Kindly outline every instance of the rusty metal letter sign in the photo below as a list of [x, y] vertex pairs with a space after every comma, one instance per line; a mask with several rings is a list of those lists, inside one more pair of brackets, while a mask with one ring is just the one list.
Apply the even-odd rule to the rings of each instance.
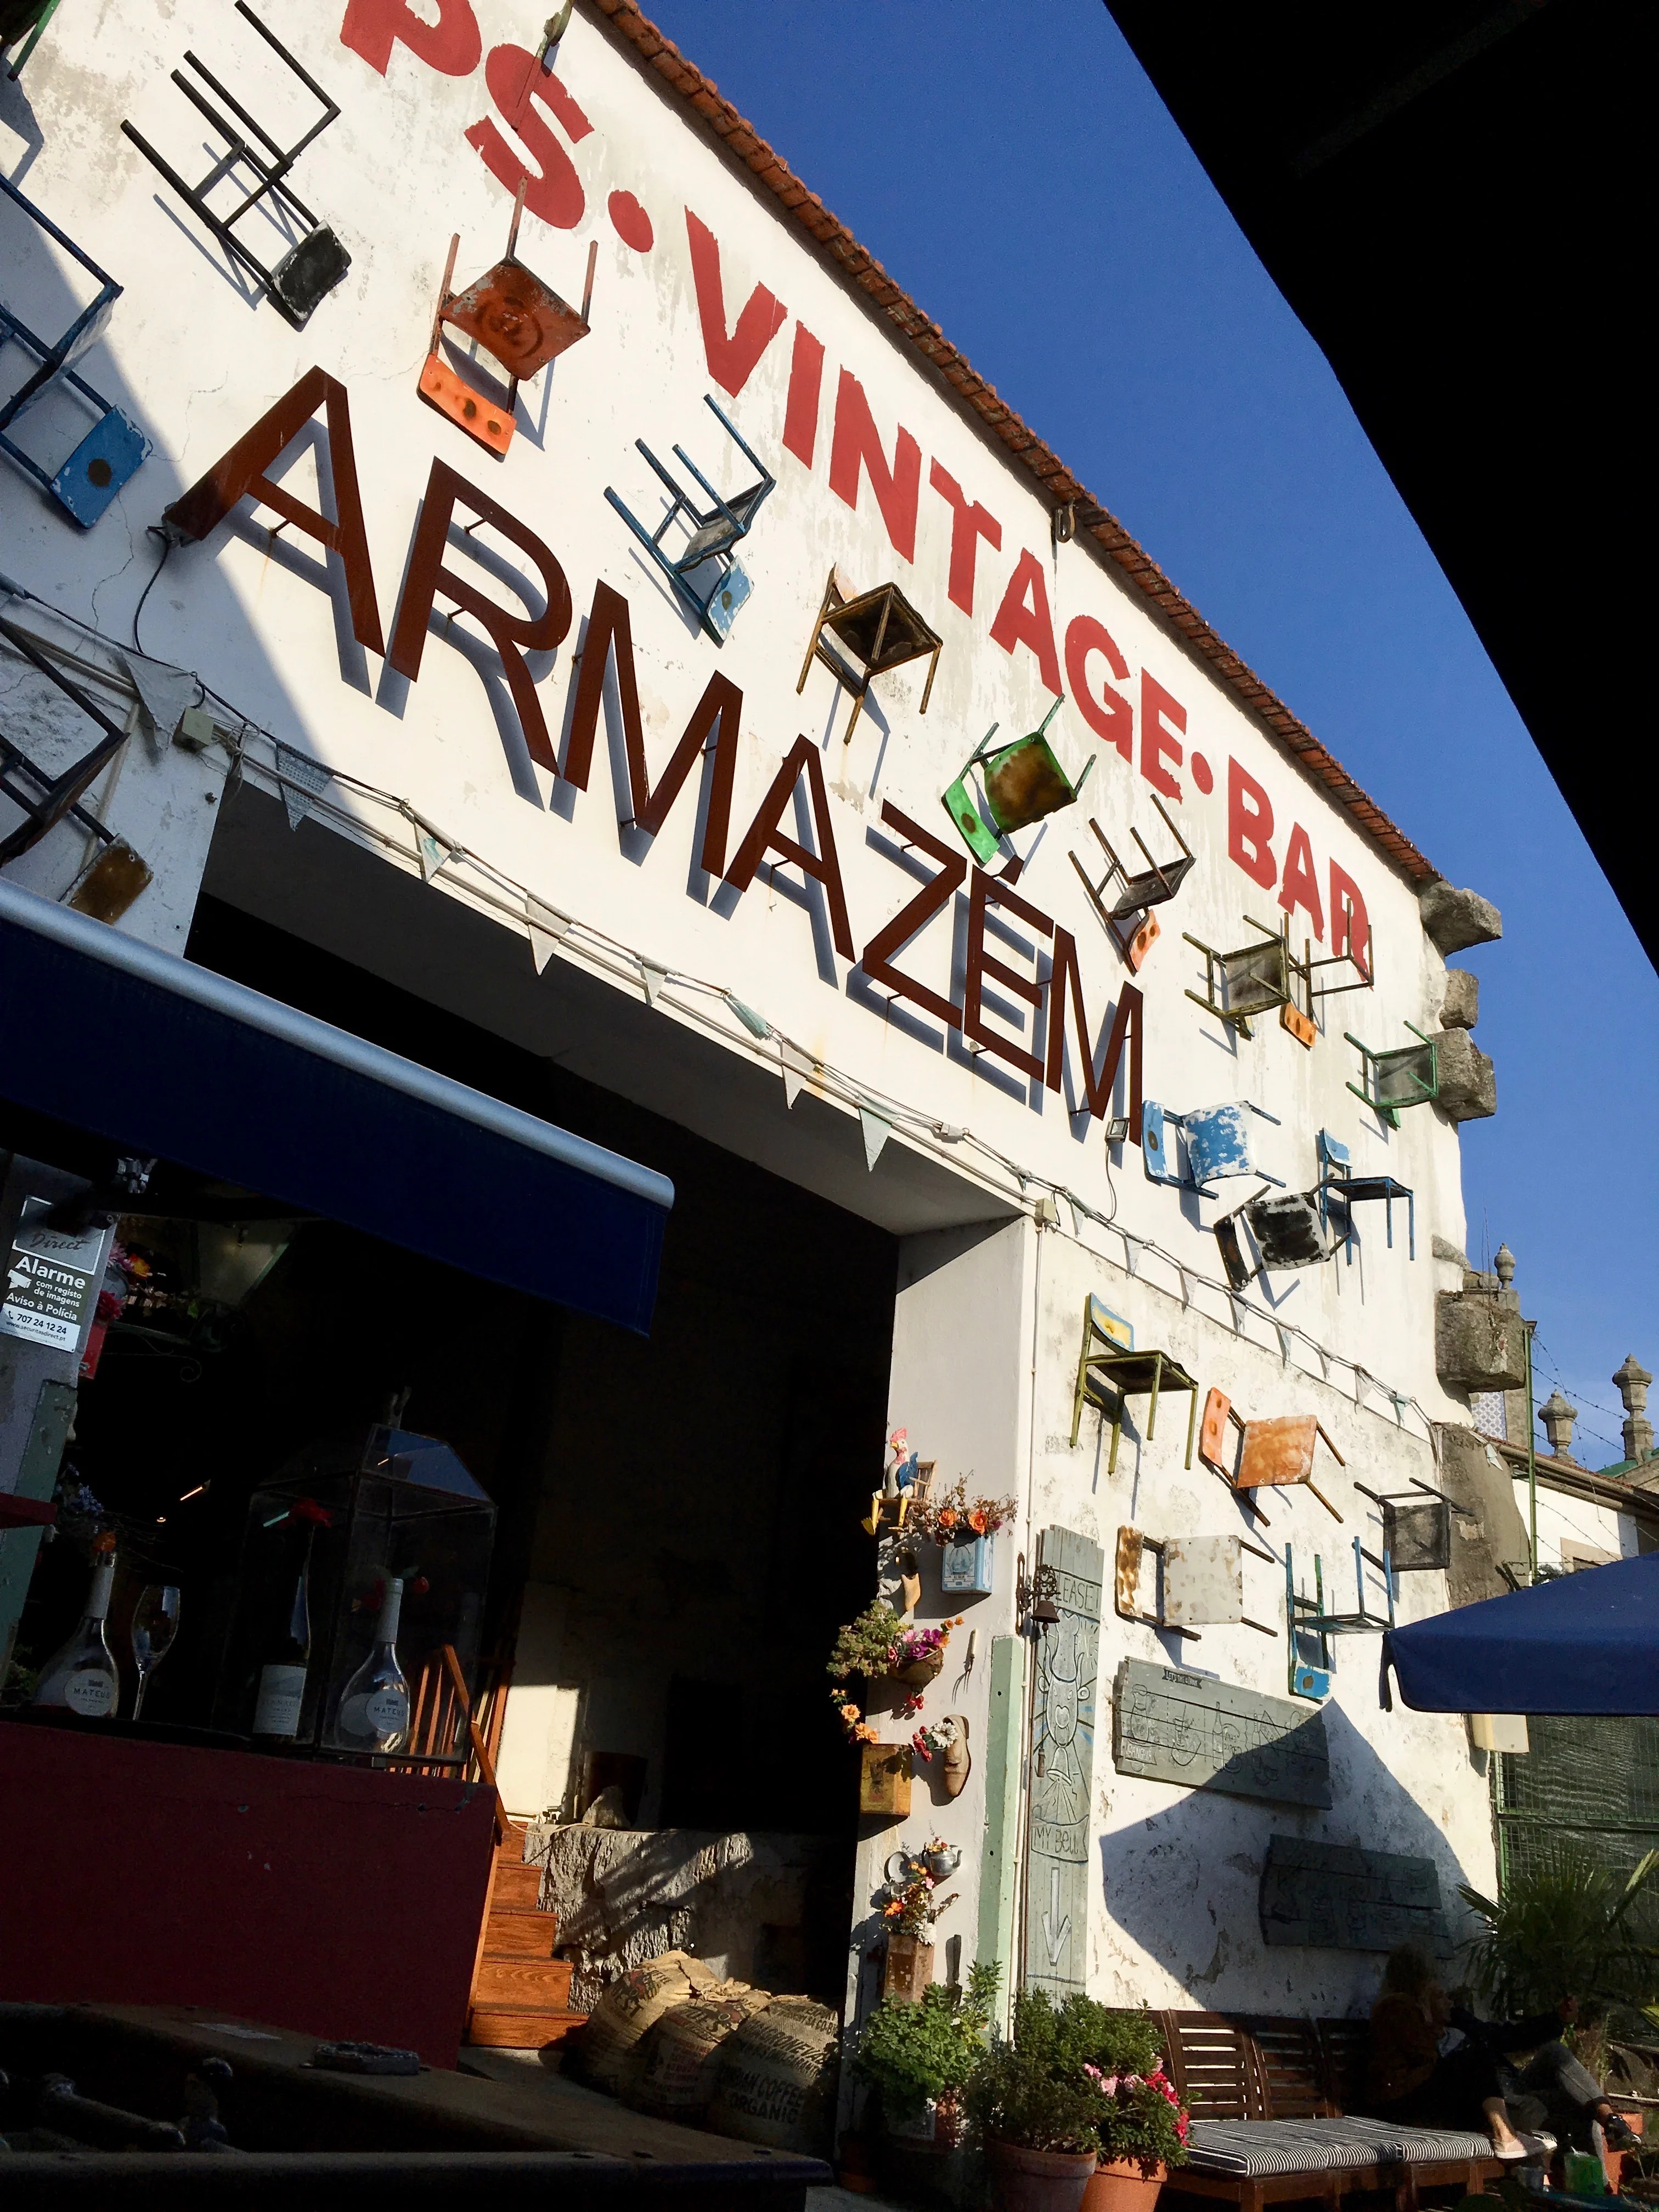
[[[435, 601], [446, 599], [482, 626], [497, 653], [531, 759], [580, 791], [588, 786], [607, 664], [614, 665], [624, 729], [630, 820], [645, 836], [655, 836], [714, 740], [702, 854], [702, 872], [742, 892], [765, 863], [792, 865], [820, 886], [840, 957], [856, 965], [858, 955], [836, 850], [835, 830], [817, 749], [801, 738], [787, 757], [729, 865], [726, 862], [743, 694], [726, 678], [712, 678], [653, 788], [649, 776], [627, 600], [601, 580], [596, 583], [586, 642], [576, 663], [565, 764], [562, 769], [526, 653], [551, 652], [568, 634], [574, 612], [568, 579], [553, 550], [505, 506], [434, 459], [386, 659], [407, 682], [418, 681]], [[897, 969], [893, 957], [950, 911], [963, 877], [963, 860], [885, 801], [882, 820], [941, 870], [868, 939], [862, 957], [867, 977], [1063, 1095], [1069, 1048], [1073, 1110], [1109, 1121], [1121, 1066], [1126, 1074], [1129, 1141], [1140, 1144], [1144, 1008], [1139, 990], [1126, 982], [1091, 1040], [1074, 939], [1062, 927], [976, 870], [970, 889], [967, 973], [959, 1005]], [[316, 368], [307, 373], [167, 512], [167, 523], [185, 538], [206, 538], [243, 497], [251, 497], [337, 556], [345, 572], [355, 635], [368, 651], [382, 648], [344, 386]], [[457, 507], [487, 522], [530, 561], [546, 599], [538, 614], [528, 577], [523, 611], [489, 596], [444, 559]], [[322, 407], [329, 434], [317, 460], [330, 479], [337, 522], [294, 497], [268, 473]], [[1054, 950], [1049, 975], [1018, 974], [986, 951], [987, 910], [1005, 906]], [[1024, 1044], [982, 1026], [981, 986], [988, 977], [1030, 1008]], [[782, 834], [782, 820], [804, 773], [814, 820], [816, 851]], [[890, 848], [888, 857], [913, 877], [920, 871]]]
[[1206, 1788], [1234, 1796], [1326, 1808], [1333, 1805], [1328, 1746], [1322, 1716], [1289, 1700], [1263, 1695], [1170, 1666], [1127, 1659], [1118, 1668], [1114, 1693], [1114, 1758], [1118, 1771], [1192, 1789]]
[[1384, 1952], [1413, 1941], [1431, 1951], [1445, 1951], [1447, 1938], [1436, 1865], [1428, 1857], [1371, 1851], [1275, 1835], [1271, 1838], [1259, 1896], [1263, 1940], [1272, 1946], [1302, 1946]]
[[1048, 1528], [1040, 1537], [1039, 1564], [1054, 1569], [1059, 1619], [1035, 1638], [1036, 1679], [1030, 1790], [1025, 1984], [1063, 1996], [1086, 1985], [1091, 1811], [1098, 1648], [1104, 1553], [1093, 1541], [1065, 1528]]

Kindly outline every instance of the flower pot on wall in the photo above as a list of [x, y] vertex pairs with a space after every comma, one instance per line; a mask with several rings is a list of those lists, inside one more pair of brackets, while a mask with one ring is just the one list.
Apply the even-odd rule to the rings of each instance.
[[921, 1687], [935, 1680], [943, 1670], [944, 1659], [942, 1651], [936, 1650], [927, 1656], [896, 1670], [891, 1679], [911, 1687]]
[[917, 2002], [933, 1978], [935, 1946], [921, 1937], [896, 1931], [886, 1939], [882, 1996], [904, 2002]]
[[912, 1753], [909, 1747], [879, 1743], [865, 1743], [860, 1749], [860, 1814], [882, 1815], [896, 1820], [908, 1817], [910, 1808], [912, 1778]]
[[1097, 2170], [1094, 2154], [1033, 2150], [992, 2138], [985, 2146], [994, 2202], [999, 2212], [1081, 2212], [1085, 2195]]
[[994, 1587], [994, 1534], [986, 1534], [947, 1543], [941, 1551], [941, 1589], [945, 1595], [989, 1594]]
[[1111, 2160], [1102, 2160], [1086, 2187], [1082, 2202], [1082, 2212], [1153, 2212], [1160, 2190], [1167, 2176], [1167, 2167], [1160, 2161], [1142, 2161], [1131, 2158]]

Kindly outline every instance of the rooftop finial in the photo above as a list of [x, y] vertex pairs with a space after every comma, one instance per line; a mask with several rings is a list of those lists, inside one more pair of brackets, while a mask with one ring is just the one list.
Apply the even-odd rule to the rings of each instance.
[[1611, 1378], [1620, 1390], [1626, 1417], [1621, 1427], [1626, 1462], [1640, 1462], [1652, 1456], [1654, 1447], [1654, 1429], [1646, 1414], [1647, 1392], [1653, 1376], [1638, 1364], [1632, 1353]]
[[1508, 1290], [1515, 1275], [1516, 1264], [1515, 1256], [1505, 1243], [1500, 1243], [1493, 1261], [1494, 1268], [1503, 1289]]
[[1578, 1409], [1571, 1404], [1558, 1387], [1540, 1408], [1538, 1417], [1547, 1434], [1552, 1455], [1559, 1459], [1570, 1460], [1573, 1425], [1578, 1415]]

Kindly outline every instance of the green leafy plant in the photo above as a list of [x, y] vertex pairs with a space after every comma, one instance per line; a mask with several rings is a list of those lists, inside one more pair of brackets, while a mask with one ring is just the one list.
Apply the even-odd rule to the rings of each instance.
[[1460, 1892], [1481, 1923], [1468, 1949], [1468, 1975], [1472, 1989], [1500, 2016], [1509, 2017], [1549, 2009], [1570, 1995], [1600, 2010], [1610, 2006], [1643, 2009], [1659, 2002], [1659, 1948], [1638, 1923], [1637, 1908], [1647, 1900], [1659, 1871], [1659, 1850], [1646, 1854], [1626, 1880], [1569, 1850], [1550, 1863], [1523, 1869], [1512, 1878], [1502, 1899], [1493, 1900], [1465, 1886]]
[[854, 2073], [874, 2086], [889, 2121], [911, 2118], [931, 2100], [954, 2106], [975, 2064], [983, 2055], [1001, 1968], [989, 1961], [970, 1967], [966, 1990], [930, 1984], [915, 2003], [884, 1998], [870, 2017], [860, 2035], [853, 2060]]
[[[913, 1666], [931, 1664], [932, 1673], [938, 1673], [942, 1652], [960, 1618], [925, 1628], [916, 1627], [884, 1601], [876, 1600], [853, 1622], [841, 1627], [825, 1669], [836, 1686], [858, 1675], [877, 1681]], [[843, 1687], [831, 1686], [830, 1696], [853, 1742], [879, 1741], [878, 1735]], [[899, 1717], [908, 1717], [921, 1709], [921, 1693], [918, 1688], [897, 1708]], [[945, 1744], [930, 1741], [915, 1745], [926, 1759]]]
[[887, 1674], [896, 1646], [908, 1625], [902, 1617], [883, 1600], [875, 1600], [857, 1619], [840, 1629], [826, 1668], [833, 1680], [842, 1681], [857, 1674], [877, 1679]]
[[999, 2140], [1031, 2149], [1076, 2152], [1175, 2165], [1184, 2161], [1188, 2118], [1159, 2062], [1159, 2039], [1148, 2014], [1115, 2012], [1079, 1995], [1056, 2007], [1043, 1991], [1026, 1991], [1016, 1999], [1012, 2038], [992, 2042], [968, 2082], [963, 2100], [975, 2139]]

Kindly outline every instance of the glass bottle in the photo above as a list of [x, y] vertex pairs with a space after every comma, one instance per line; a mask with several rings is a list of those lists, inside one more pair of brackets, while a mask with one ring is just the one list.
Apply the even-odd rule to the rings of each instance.
[[105, 1718], [115, 1713], [119, 1694], [119, 1675], [107, 1640], [106, 1619], [115, 1568], [112, 1554], [94, 1564], [86, 1610], [77, 1627], [42, 1669], [33, 1702], [40, 1705], [64, 1707], [86, 1718]]
[[298, 1546], [291, 1595], [284, 1583], [284, 1604], [273, 1621], [262, 1657], [252, 1730], [254, 1737], [275, 1743], [293, 1741], [298, 1734], [310, 1654], [311, 1635], [308, 1588], [312, 1528], [305, 1525]]
[[392, 1753], [405, 1747], [409, 1732], [410, 1698], [407, 1682], [397, 1659], [396, 1646], [404, 1586], [401, 1578], [389, 1578], [371, 1652], [344, 1686], [336, 1722], [336, 1736], [345, 1747], [368, 1753]]

